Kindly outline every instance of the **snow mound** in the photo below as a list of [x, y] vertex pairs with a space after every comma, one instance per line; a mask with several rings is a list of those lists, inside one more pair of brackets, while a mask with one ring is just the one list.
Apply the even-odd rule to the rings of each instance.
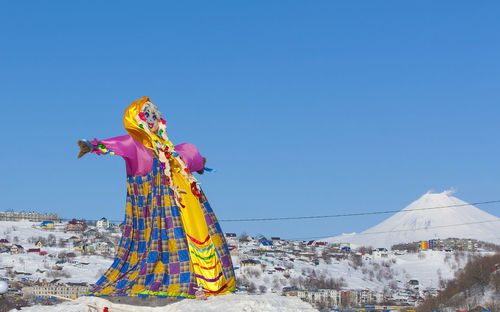
[[327, 238], [327, 242], [346, 242], [359, 245], [388, 248], [397, 243], [408, 243], [432, 239], [445, 239], [450, 237], [475, 239], [500, 244], [500, 218], [485, 212], [453, 196], [453, 191], [445, 191], [441, 193], [427, 193], [394, 215], [375, 226], [358, 234], [352, 235], [343, 235]]
[[318, 311], [309, 304], [296, 297], [289, 297], [279, 296], [275, 294], [254, 295], [242, 294], [230, 294], [220, 296], [210, 297], [205, 301], [187, 299], [161, 307], [149, 307], [135, 306], [120, 304], [115, 304], [102, 298], [94, 297], [81, 297], [76, 300], [81, 303], [70, 302], [66, 302], [51, 306], [37, 306], [22, 308], [22, 311], [43, 312], [65, 312], [69, 311], [76, 312], [88, 312], [90, 308], [84, 304], [88, 304], [100, 307], [99, 312], [103, 310], [104, 307], [108, 307], [110, 312], [174, 312], [200, 312], [198, 311], [211, 312], [229, 311], [236, 312], [259, 312], [263, 311], [272, 312]]

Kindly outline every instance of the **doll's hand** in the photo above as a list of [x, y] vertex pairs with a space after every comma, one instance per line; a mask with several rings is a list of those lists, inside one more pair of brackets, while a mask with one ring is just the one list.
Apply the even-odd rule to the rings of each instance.
[[86, 143], [81, 140], [80, 140], [77, 142], [80, 148], [79, 154], [78, 154], [77, 158], [81, 158], [84, 155], [91, 151], [91, 149]]

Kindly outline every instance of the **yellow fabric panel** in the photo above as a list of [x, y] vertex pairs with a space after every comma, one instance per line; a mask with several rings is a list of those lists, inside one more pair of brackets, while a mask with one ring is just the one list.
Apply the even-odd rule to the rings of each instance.
[[177, 247], [176, 243], [174, 239], [169, 239], [168, 242], [168, 248], [169, 252], [175, 252], [177, 251]]
[[[186, 191], [181, 193], [181, 202], [186, 208], [179, 207], [183, 224], [186, 234], [202, 243], [209, 235], [208, 228], [201, 205], [197, 197], [192, 193], [190, 184], [179, 171], [180, 166], [174, 158], [170, 163], [172, 169], [172, 176], [174, 184], [177, 188]], [[217, 263], [217, 258], [211, 237], [205, 244], [197, 244], [187, 237], [189, 244], [190, 257], [193, 264], [195, 274], [201, 275], [208, 279], [215, 279], [222, 271], [221, 263]], [[216, 291], [220, 289], [226, 282], [223, 274], [216, 282], [208, 282], [201, 278], [197, 278], [197, 284], [202, 284], [205, 290]], [[212, 244], [211, 248], [205, 251], [200, 251], [197, 249], [204, 249], [210, 246]], [[200, 266], [209, 268], [215, 266], [213, 269], [202, 269]], [[222, 244], [219, 238], [216, 243]], [[209, 257], [209, 259], [201, 259]], [[194, 265], [196, 263], [201, 266]], [[195, 247], [193, 249], [192, 243]]]
[[179, 284], [172, 284], [168, 286], [168, 292], [178, 293], [180, 291], [180, 287]]
[[139, 273], [138, 269], [137, 271], [136, 269], [129, 277], [129, 281], [132, 281], [136, 279]]
[[143, 285], [135, 284], [132, 287], [132, 293], [138, 293], [142, 291], [143, 291], [144, 287]]
[[119, 271], [115, 269], [108, 277], [109, 280], [114, 280], [118, 277], [119, 273]]
[[132, 204], [129, 202], [127, 202], [126, 207], [126, 215], [132, 215]]
[[100, 292], [104, 295], [106, 295], [110, 293], [114, 290], [114, 287], [113, 286], [109, 286], [105, 288]]
[[155, 275], [156, 274], [164, 273], [165, 271], [165, 266], [162, 261], [158, 261], [155, 266], [154, 271]]
[[213, 236], [215, 237], [211, 237], [211, 241], [212, 240], [215, 247], [219, 247], [223, 245], [223, 243], [220, 237], [218, 236]]
[[138, 259], [137, 255], [137, 251], [133, 251], [129, 256], [129, 260], [128, 260], [130, 264], [130, 265], [134, 265], [137, 264]]
[[149, 183], [143, 183], [143, 193], [146, 197], [149, 193]]
[[[191, 186], [181, 173], [176, 170], [172, 170], [172, 176], [174, 185], [180, 189], [185, 191], [185, 193], [181, 192], [181, 202], [186, 208], [179, 207], [183, 224], [187, 234], [201, 242], [205, 240], [208, 235], [208, 230], [202, 209], [198, 199], [191, 191]], [[179, 165], [175, 159], [172, 159], [170, 163], [173, 169], [180, 169]]]

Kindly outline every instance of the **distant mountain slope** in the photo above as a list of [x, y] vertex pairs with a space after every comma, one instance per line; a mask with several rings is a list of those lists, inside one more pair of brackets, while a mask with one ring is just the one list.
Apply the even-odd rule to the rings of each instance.
[[[397, 243], [405, 243], [439, 238], [443, 239], [451, 237], [470, 238], [500, 244], [500, 218], [485, 212], [453, 196], [451, 190], [440, 193], [427, 193], [394, 215], [379, 224], [360, 233], [346, 234], [325, 239], [330, 242], [347, 242], [359, 245], [388, 248]], [[448, 208], [426, 209], [436, 207], [447, 207], [452, 206]]]

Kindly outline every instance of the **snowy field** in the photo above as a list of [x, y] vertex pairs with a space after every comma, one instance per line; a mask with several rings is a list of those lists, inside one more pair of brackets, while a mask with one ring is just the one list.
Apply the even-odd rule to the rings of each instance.
[[[312, 269], [323, 275], [344, 279], [346, 284], [345, 289], [368, 289], [376, 291], [382, 291], [388, 282], [386, 278], [371, 277], [366, 273], [370, 271], [382, 270], [382, 265], [390, 262], [390, 269], [394, 279], [405, 283], [410, 279], [420, 280], [422, 288], [438, 288], [439, 279], [449, 279], [453, 277], [456, 270], [465, 264], [465, 259], [457, 259], [448, 253], [439, 251], [428, 251], [424, 252], [396, 256], [392, 255], [388, 258], [382, 259], [364, 259], [361, 267], [354, 268], [348, 260], [332, 260], [328, 263], [320, 259], [319, 265], [313, 265], [306, 259], [296, 258], [292, 264], [286, 256], [281, 260], [275, 257], [263, 256], [258, 259], [272, 269], [277, 266], [293, 265], [293, 269], [288, 271], [290, 278], [307, 277]], [[36, 254], [0, 254], [0, 276], [4, 276], [6, 268], [10, 268], [14, 271], [30, 273], [29, 280], [45, 279], [50, 280], [47, 274], [58, 259], [49, 255], [56, 255], [60, 252], [74, 252], [69, 242], [66, 248], [50, 247], [42, 247], [42, 251], [47, 251], [48, 255], [43, 256]], [[63, 271], [68, 273], [69, 277], [61, 277], [61, 282], [78, 282], [95, 283], [101, 275], [112, 263], [112, 259], [96, 255], [90, 256], [85, 256], [76, 251], [75, 263], [62, 263]], [[28, 222], [0, 222], [0, 238], [8, 238], [11, 242], [14, 237], [18, 237], [18, 244], [23, 245], [26, 251], [30, 248], [35, 248], [34, 243], [28, 243], [28, 238], [53, 234], [58, 238], [67, 239], [75, 234], [74, 232], [50, 231], [39, 229], [38, 223]], [[280, 291], [282, 286], [287, 286], [282, 272], [268, 272], [261, 270], [261, 276], [249, 278], [258, 286], [262, 285], [267, 287], [268, 292], [272, 290], [271, 284], [274, 279], [279, 279], [283, 282], [273, 291]], [[234, 257], [233, 261], [235, 268], [239, 267], [241, 257], [250, 258], [246, 256], [249, 251], [258, 247], [256, 243], [245, 245], [240, 245], [240, 257]], [[235, 270], [238, 277], [246, 268], [240, 268]], [[16, 279], [23, 278], [19, 274]], [[445, 257], [449, 258], [446, 262]]]
[[[0, 277], [6, 275], [6, 269], [10, 267], [13, 271], [29, 273], [31, 275], [26, 276], [18, 275], [17, 279], [28, 278], [33, 281], [40, 279], [52, 280], [47, 276], [47, 272], [56, 264], [57, 259], [57, 254], [61, 252], [73, 252], [78, 256], [74, 258], [74, 263], [66, 263], [59, 265], [63, 267], [62, 272], [67, 273], [68, 277], [60, 277], [62, 282], [78, 282], [95, 283], [105, 271], [112, 263], [113, 259], [97, 256], [84, 256], [74, 250], [71, 243], [68, 243], [66, 248], [52, 247], [42, 247], [41, 250], [48, 252], [44, 257], [35, 253], [27, 254], [29, 248], [37, 248], [34, 243], [28, 243], [28, 239], [32, 237], [46, 237], [51, 233], [58, 239], [67, 239], [75, 235], [75, 232], [67, 232], [55, 230], [44, 230], [39, 228], [39, 222], [20, 222], [2, 221], [0, 224], [0, 238], [7, 238], [12, 244], [15, 237], [19, 241], [15, 243], [24, 246], [24, 253], [20, 254], [0, 254]], [[55, 255], [51, 258], [49, 255]]]
[[[222, 296], [210, 297], [205, 301], [192, 300], [188, 299], [165, 306], [161, 307], [146, 307], [115, 304], [101, 298], [91, 297], [82, 297], [78, 298], [78, 302], [85, 304], [81, 304], [71, 302], [67, 302], [51, 306], [37, 306], [22, 308], [22, 311], [33, 312], [89, 312], [89, 308], [86, 304], [90, 304], [99, 307], [101, 312], [104, 307], [108, 307], [110, 312], [197, 312], [201, 311], [208, 312], [221, 312], [225, 311], [238, 312], [281, 312], [318, 311], [309, 304], [296, 297], [285, 297], [272, 294], [258, 295], [241, 295], [231, 294]], [[10, 310], [13, 312], [18, 310]]]
[[[385, 258], [377, 258], [373, 256], [365, 255], [360, 263], [354, 266], [351, 255], [346, 259], [337, 260], [333, 258], [327, 261], [320, 256], [324, 247], [319, 246], [314, 249], [318, 259], [316, 266], [309, 258], [283, 253], [271, 253], [250, 256], [258, 248], [258, 242], [255, 241], [239, 245], [239, 256], [232, 257], [239, 284], [254, 284], [259, 295], [249, 295], [245, 292], [211, 298], [206, 303], [193, 300], [186, 300], [160, 308], [149, 308], [135, 307], [113, 304], [101, 298], [89, 297], [78, 298], [81, 302], [93, 303], [99, 306], [115, 307], [113, 311], [171, 311], [315, 311], [310, 305], [297, 298], [284, 297], [280, 296], [283, 287], [294, 285], [294, 281], [310, 278], [328, 277], [343, 280], [342, 290], [367, 290], [386, 293], [391, 286], [393, 298], [404, 298], [409, 280], [419, 280], [419, 291], [439, 289], [440, 280], [448, 280], [453, 278], [456, 271], [464, 267], [471, 253], [454, 253], [439, 251], [422, 251], [418, 253], [397, 254], [391, 253]], [[79, 252], [74, 252], [72, 244], [68, 243], [66, 247], [42, 247], [41, 251], [46, 251], [47, 255], [31, 254], [25, 252], [30, 248], [35, 248], [33, 237], [46, 237], [51, 233], [58, 239], [68, 239], [76, 233], [59, 230], [48, 231], [39, 228], [39, 223], [25, 222], [0, 222], [0, 237], [24, 246], [25, 254], [0, 253], [0, 277], [7, 278], [17, 281], [24, 280], [35, 281], [44, 279], [50, 282], [54, 277], [54, 272], [61, 272], [65, 274], [57, 277], [60, 283], [75, 282], [95, 283], [111, 264], [113, 260], [99, 255], [83, 255]], [[63, 303], [56, 306], [23, 308], [23, 311], [89, 311], [87, 306], [80, 306], [73, 303]], [[69, 262], [57, 265], [63, 270], [53, 271], [60, 252], [73, 252], [77, 255]], [[245, 259], [254, 259], [260, 261], [261, 265], [250, 267], [241, 267], [240, 262]]]

